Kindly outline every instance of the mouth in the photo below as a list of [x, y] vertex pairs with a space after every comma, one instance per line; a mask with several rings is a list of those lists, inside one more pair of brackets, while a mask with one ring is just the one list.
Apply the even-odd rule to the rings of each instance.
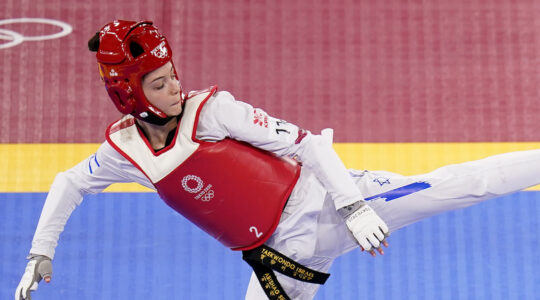
[[183, 97], [179, 97], [179, 100], [174, 102], [174, 103], [170, 105], [172, 106], [177, 106], [178, 104], [183, 105], [183, 101], [184, 102], [182, 98]]

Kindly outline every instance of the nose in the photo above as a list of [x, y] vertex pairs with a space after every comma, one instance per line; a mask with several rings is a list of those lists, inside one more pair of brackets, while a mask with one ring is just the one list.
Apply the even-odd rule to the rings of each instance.
[[170, 91], [172, 95], [175, 95], [180, 92], [181, 88], [180, 89], [180, 84], [179, 80], [174, 80], [172, 85], [171, 83], [171, 87]]

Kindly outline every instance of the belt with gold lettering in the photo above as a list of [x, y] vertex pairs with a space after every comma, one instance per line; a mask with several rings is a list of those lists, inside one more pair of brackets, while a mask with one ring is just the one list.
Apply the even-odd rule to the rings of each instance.
[[277, 280], [274, 270], [287, 276], [301, 281], [318, 284], [324, 284], [330, 275], [330, 274], [320, 272], [306, 267], [296, 262], [277, 251], [267, 246], [263, 245], [251, 250], [243, 251], [243, 258], [253, 269], [262, 287], [269, 299], [274, 300], [290, 300]]

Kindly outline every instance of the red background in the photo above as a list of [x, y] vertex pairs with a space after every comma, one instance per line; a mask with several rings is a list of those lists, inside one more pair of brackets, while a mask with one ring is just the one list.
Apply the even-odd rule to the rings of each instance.
[[[57, 1], [2, 0], [0, 4], [0, 19], [35, 17], [59, 20], [73, 25], [73, 33], [63, 38], [37, 42], [26, 42], [14, 47], [0, 50], [0, 113], [0, 143], [71, 143], [102, 142], [106, 125], [119, 117], [100, 82], [94, 56], [86, 47], [87, 41], [103, 24], [114, 19], [150, 19], [166, 33], [173, 47], [176, 65], [186, 90], [201, 89], [214, 84], [243, 100], [264, 109], [273, 115], [315, 131], [325, 127], [335, 127], [335, 142], [442, 142], [465, 141], [540, 141], [539, 106], [540, 2], [531, 0], [383, 1], [360, 0], [248, 1], [141, 1]], [[57, 31], [55, 26], [19, 25], [0, 25], [27, 35], [46, 34]]]

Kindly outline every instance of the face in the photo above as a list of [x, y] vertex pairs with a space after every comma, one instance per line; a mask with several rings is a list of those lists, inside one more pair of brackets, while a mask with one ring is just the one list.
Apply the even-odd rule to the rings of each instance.
[[182, 101], [180, 85], [178, 80], [175, 75], [172, 63], [169, 62], [159, 68], [147, 74], [143, 78], [142, 85], [144, 93], [149, 102], [156, 107], [169, 116], [176, 116], [180, 114], [182, 110]]

